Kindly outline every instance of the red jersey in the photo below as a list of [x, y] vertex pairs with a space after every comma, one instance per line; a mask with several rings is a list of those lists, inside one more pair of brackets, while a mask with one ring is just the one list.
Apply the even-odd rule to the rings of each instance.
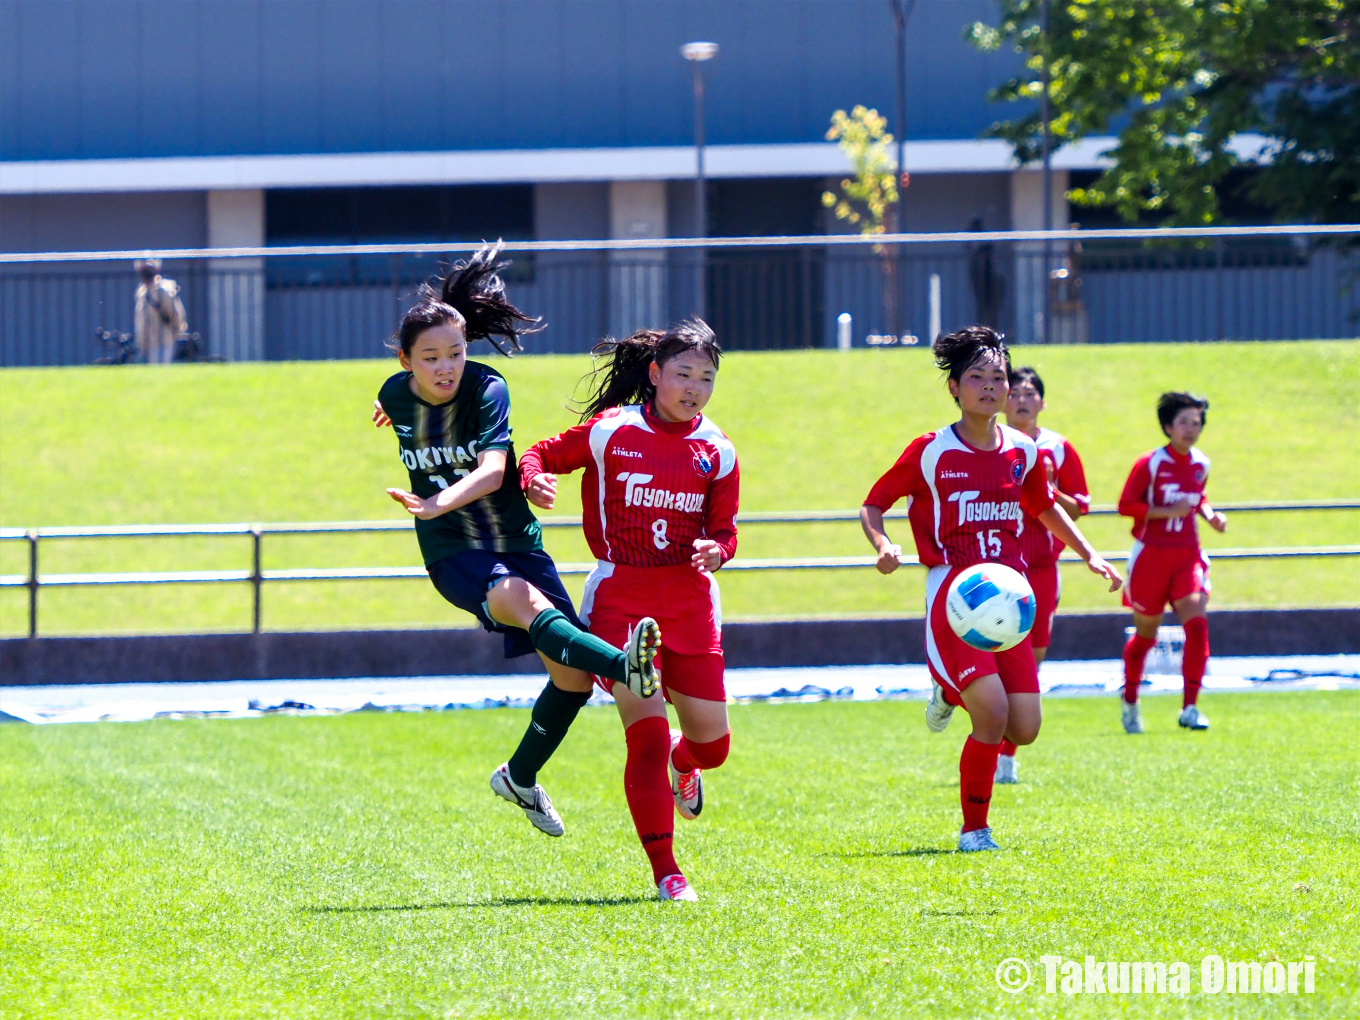
[[901, 497], [908, 497], [908, 515], [920, 560], [925, 566], [969, 566], [983, 562], [997, 562], [1023, 572], [1027, 566], [1021, 546], [1027, 520], [1035, 518], [1053, 505], [1053, 496], [1034, 441], [1017, 430], [999, 425], [1000, 445], [995, 451], [981, 451], [965, 443], [952, 426], [917, 438], [873, 487], [864, 503], [888, 511]]
[[[1051, 486], [1077, 502], [1082, 513], [1089, 511], [1090, 499], [1082, 463], [1075, 449], [1065, 437], [1049, 429], [1041, 428], [1035, 442], [1041, 463]], [[1034, 517], [1027, 515], [1021, 540], [1023, 553], [1029, 568], [1045, 568], [1051, 566], [1066, 546], [1054, 536]]]
[[[1119, 514], [1134, 518], [1132, 534], [1135, 539], [1148, 546], [1195, 548], [1199, 546], [1196, 517], [1203, 500], [1210, 464], [1209, 458], [1195, 446], [1183, 457], [1168, 445], [1142, 456], [1135, 464], [1119, 499]], [[1147, 519], [1148, 508], [1174, 505], [1179, 502], [1189, 502], [1197, 511], [1182, 518]]]
[[555, 437], [541, 441], [524, 452], [519, 461], [521, 484], [526, 488], [539, 473], [568, 474], [582, 468], [583, 529], [592, 553], [601, 561], [637, 567], [656, 567], [690, 563], [695, 538], [707, 538], [718, 542], [724, 563], [734, 555], [737, 543], [735, 518], [739, 501], [739, 473], [734, 444], [704, 415], [683, 423], [663, 422], [642, 405], [632, 405], [607, 411]]

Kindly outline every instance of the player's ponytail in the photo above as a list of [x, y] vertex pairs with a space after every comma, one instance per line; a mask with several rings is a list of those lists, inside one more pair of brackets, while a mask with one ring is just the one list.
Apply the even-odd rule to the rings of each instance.
[[461, 327], [468, 342], [485, 338], [502, 354], [508, 356], [522, 350], [520, 337], [544, 328], [541, 321], [524, 313], [506, 299], [504, 284], [498, 273], [509, 264], [499, 260], [500, 248], [498, 244], [483, 247], [468, 259], [452, 264], [437, 288], [424, 282], [418, 290], [416, 303], [407, 311], [400, 326], [388, 343], [390, 349], [408, 353], [417, 337], [427, 329], [451, 322]]
[[582, 406], [581, 419], [585, 421], [608, 409], [631, 404], [648, 404], [655, 398], [655, 388], [650, 381], [650, 367], [653, 362], [659, 366], [688, 351], [700, 351], [718, 368], [722, 351], [711, 328], [702, 320], [696, 317], [671, 326], [668, 330], [639, 330], [620, 340], [605, 338], [591, 350], [596, 366], [590, 376], [592, 393]]

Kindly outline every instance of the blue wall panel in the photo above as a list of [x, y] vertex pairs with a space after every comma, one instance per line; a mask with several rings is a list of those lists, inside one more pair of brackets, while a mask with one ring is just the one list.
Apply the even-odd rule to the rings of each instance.
[[[709, 67], [709, 141], [716, 144], [819, 141], [835, 108], [864, 103], [891, 115], [894, 77], [892, 21], [881, 0], [266, 0], [0, 0], [0, 160], [203, 155], [666, 145], [690, 144], [692, 108], [689, 68], [676, 52], [684, 41], [708, 37], [723, 47]], [[972, 138], [1003, 112], [984, 97], [1015, 65], [1013, 54], [980, 55], [961, 39], [965, 24], [993, 14], [989, 0], [927, 0], [916, 5], [909, 38], [909, 138]]]

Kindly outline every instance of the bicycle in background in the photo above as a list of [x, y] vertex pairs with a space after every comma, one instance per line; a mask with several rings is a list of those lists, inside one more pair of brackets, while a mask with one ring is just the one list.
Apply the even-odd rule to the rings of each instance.
[[131, 333], [97, 327], [94, 333], [95, 341], [103, 345], [104, 354], [91, 362], [96, 365], [117, 365], [137, 363], [142, 360], [140, 351]]

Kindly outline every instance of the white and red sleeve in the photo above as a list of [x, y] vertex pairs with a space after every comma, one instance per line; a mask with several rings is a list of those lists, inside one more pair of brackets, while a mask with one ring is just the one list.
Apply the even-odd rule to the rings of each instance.
[[719, 545], [722, 562], [726, 563], [734, 557], [737, 546], [737, 528], [735, 518], [739, 508], [739, 492], [740, 488], [739, 465], [734, 461], [731, 471], [716, 479], [709, 488], [705, 519], [705, 535]]
[[890, 510], [901, 498], [930, 493], [922, 469], [922, 452], [934, 437], [934, 432], [914, 439], [889, 469], [876, 482], [864, 500], [864, 505], [876, 507], [885, 512]]
[[532, 446], [520, 456], [519, 463], [521, 487], [526, 489], [534, 478], [543, 473], [568, 474], [586, 467], [591, 463], [590, 431], [597, 418], [593, 418], [588, 422], [575, 426], [556, 436], [542, 440]]
[[1021, 482], [1020, 501], [1021, 507], [1029, 516], [1037, 518], [1054, 505], [1053, 493], [1042, 460], [1036, 455], [1033, 463]]
[[1152, 454], [1148, 453], [1138, 459], [1127, 479], [1119, 500], [1118, 509], [1120, 515], [1133, 518], [1134, 523], [1133, 532], [1135, 537], [1140, 538], [1145, 525], [1149, 507], [1148, 496], [1151, 483], [1149, 464]]
[[1063, 461], [1057, 472], [1057, 489], [1076, 502], [1082, 515], [1089, 512], [1091, 500], [1082, 462], [1076, 450], [1069, 441], [1064, 440], [1064, 456]]

